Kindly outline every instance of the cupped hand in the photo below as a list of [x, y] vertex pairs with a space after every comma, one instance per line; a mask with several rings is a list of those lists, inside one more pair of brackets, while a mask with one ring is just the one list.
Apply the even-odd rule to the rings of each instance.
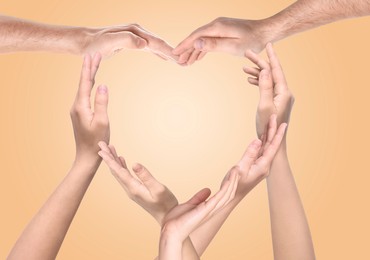
[[213, 197], [206, 201], [210, 194], [210, 189], [204, 189], [200, 191], [187, 202], [173, 208], [165, 217], [161, 232], [159, 258], [160, 260], [167, 259], [181, 259], [181, 249], [177, 245], [182, 245], [183, 241], [188, 238], [190, 233], [191, 233], [205, 222], [214, 216], [225, 207], [233, 200], [238, 184], [239, 177], [237, 172], [233, 171], [221, 187], [221, 188]]
[[90, 100], [91, 92], [95, 82], [95, 77], [101, 60], [101, 56], [98, 52], [93, 58], [89, 55], [86, 55], [84, 60], [78, 91], [73, 105], [70, 112], [72, 122], [73, 126], [76, 145], [76, 161], [82, 160], [90, 164], [96, 161], [100, 161], [98, 154], [99, 149], [98, 144], [99, 141], [103, 140], [108, 144], [110, 136], [109, 121], [107, 112], [108, 98], [108, 90], [106, 86], [99, 86], [96, 91], [95, 97], [94, 112], [91, 107]]
[[178, 201], [171, 191], [165, 186], [156, 180], [146, 168], [140, 164], [134, 165], [133, 170], [134, 174], [139, 178], [134, 177], [127, 168], [127, 164], [122, 156], [118, 156], [114, 146], [110, 145], [109, 146], [104, 142], [99, 142], [99, 146], [101, 149], [98, 154], [101, 156], [110, 169], [113, 175], [124, 189], [129, 197], [153, 216], [160, 225], [162, 225], [163, 218], [171, 209], [178, 205]]
[[251, 49], [256, 52], [260, 52], [268, 41], [268, 30], [263, 29], [265, 28], [263, 20], [249, 20], [221, 17], [195, 30], [174, 49], [173, 53], [179, 56], [178, 64], [192, 65], [195, 61], [202, 59], [207, 52], [224, 52], [234, 55], [243, 56], [247, 49]]
[[234, 171], [237, 171], [240, 177], [235, 197], [242, 200], [258, 183], [268, 176], [271, 164], [279, 148], [284, 137], [285, 131], [287, 127], [287, 123], [283, 123], [277, 128], [277, 117], [275, 114], [270, 117], [267, 137], [264, 143], [258, 139], [254, 140], [248, 147], [239, 162], [227, 173], [223, 182], [229, 179], [229, 175]]
[[294, 97], [288, 87], [285, 76], [277, 56], [273, 49], [272, 44], [268, 42], [266, 49], [269, 60], [269, 63], [250, 50], [246, 51], [245, 56], [258, 67], [244, 67], [244, 71], [252, 77], [247, 78], [250, 83], [259, 87], [260, 97], [256, 115], [256, 125], [258, 137], [263, 141], [266, 137], [269, 119], [272, 114], [277, 114], [277, 120], [278, 124], [284, 123], [289, 123], [290, 116], [294, 103]]
[[129, 49], [136, 49], [148, 51], [158, 56], [163, 59], [168, 60], [177, 61], [178, 57], [172, 53], [173, 49], [167, 42], [137, 24], [132, 24], [128, 25], [107, 27], [105, 28], [92, 29], [87, 38], [84, 48], [85, 53], [93, 53], [99, 51], [104, 57], [108, 57], [122, 50]]

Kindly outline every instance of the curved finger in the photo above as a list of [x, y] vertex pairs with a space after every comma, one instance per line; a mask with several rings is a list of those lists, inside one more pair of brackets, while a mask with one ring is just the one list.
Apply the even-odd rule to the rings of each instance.
[[264, 69], [270, 69], [270, 66], [268, 62], [267, 62], [263, 59], [257, 54], [251, 50], [247, 50], [245, 53], [245, 57], [249, 59], [252, 62], [258, 66], [261, 70]]
[[259, 68], [254, 68], [246, 66], [242, 68], [244, 69], [243, 70], [245, 73], [255, 77], [258, 78], [261, 71]]
[[196, 50], [194, 50], [190, 56], [187, 62], [187, 65], [192, 65], [197, 59], [201, 52], [202, 51]]
[[198, 57], [197, 60], [198, 61], [202, 59], [206, 56], [207, 52], [203, 52], [203, 50]]
[[162, 184], [158, 182], [146, 168], [142, 165], [137, 163], [132, 168], [134, 172], [139, 179], [147, 188], [150, 192], [154, 192], [162, 188], [163, 186]]
[[261, 151], [262, 144], [261, 140], [257, 139], [252, 142], [249, 145], [237, 165], [238, 165], [242, 173], [243, 172], [248, 172], [250, 168], [256, 160], [258, 157], [260, 149]]
[[258, 78], [247, 77], [249, 78], [247, 79], [249, 83], [258, 87], [259, 86], [259, 82]]
[[187, 64], [187, 63], [189, 59], [189, 58], [193, 52], [194, 50], [194, 48], [192, 48], [188, 50], [180, 55], [178, 61], [179, 64]]

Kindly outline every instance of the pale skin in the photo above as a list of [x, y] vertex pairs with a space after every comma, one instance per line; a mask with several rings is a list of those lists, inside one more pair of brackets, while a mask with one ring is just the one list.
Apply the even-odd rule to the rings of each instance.
[[[300, 197], [294, 179], [288, 160], [287, 150], [286, 135], [272, 163], [269, 176], [266, 179], [268, 191], [274, 258], [277, 260], [292, 260], [296, 259], [309, 260], [315, 259], [315, 253], [308, 223]], [[258, 86], [260, 91], [260, 99], [257, 111], [256, 122], [257, 133], [260, 138], [265, 139], [267, 129], [268, 119], [271, 114], [277, 114], [277, 122], [280, 123], [284, 122], [289, 123], [290, 115], [294, 102], [294, 98], [288, 87], [284, 74], [278, 59], [270, 43], [266, 47], [269, 62], [265, 61], [252, 51], [246, 51], [246, 57], [258, 67], [245, 67], [244, 71], [251, 76], [249, 79], [250, 83]], [[269, 143], [268, 138], [265, 143]]]
[[343, 19], [365, 16], [370, 15], [370, 0], [298, 0], [283, 10], [272, 16], [264, 19], [256, 20], [240, 19], [221, 17], [197, 29], [186, 38], [174, 49], [173, 53], [180, 56], [178, 62], [182, 65], [189, 65], [203, 58], [209, 52], [223, 52], [239, 56], [243, 56], [246, 50], [250, 49], [257, 53], [263, 50], [267, 43], [272, 42], [276, 42], [292, 35]]
[[178, 57], [172, 53], [173, 48], [165, 41], [137, 24], [133, 24], [95, 28], [66, 26], [45, 24], [18, 18], [0, 15], [0, 53], [8, 53], [24, 51], [43, 51], [61, 53], [66, 53], [76, 55], [84, 55], [88, 54], [92, 55], [99, 52], [103, 58], [111, 56], [122, 50], [142, 50], [153, 53], [163, 59], [176, 61]]
[[26, 259], [32, 260], [47, 259], [55, 259], [62, 244], [69, 227], [90, 184], [102, 160], [97, 153], [99, 152], [98, 141], [103, 140], [108, 143], [110, 137], [109, 122], [107, 113], [108, 95], [108, 91], [106, 86], [100, 86], [96, 89], [94, 111], [92, 111], [90, 103], [90, 97], [92, 89], [94, 85], [94, 78], [99, 66], [101, 58], [101, 54], [96, 54], [94, 57], [86, 56], [84, 60], [79, 87], [75, 100], [70, 112], [72, 121], [76, 145], [76, 153], [74, 162], [71, 169], [56, 189], [26, 227], [14, 246], [11, 251], [7, 259], [17, 260]]
[[[182, 255], [183, 259], [196, 259], [202, 255], [229, 215], [241, 200], [261, 181], [267, 176], [273, 159], [280, 146], [287, 125], [283, 122], [277, 130], [276, 114], [270, 117], [269, 129], [275, 128], [269, 131], [268, 139], [270, 142], [262, 147], [262, 142], [258, 139], [254, 141], [250, 144], [239, 162], [227, 173], [221, 186], [225, 185], [232, 172], [236, 172], [239, 179], [236, 192], [231, 201], [210, 218], [208, 218], [190, 232], [188, 237], [184, 238], [182, 242]], [[209, 195], [209, 190], [204, 190], [199, 194], [184, 204], [178, 205], [177, 199], [169, 189], [157, 181], [145, 167], [139, 164], [134, 165], [133, 170], [138, 179], [131, 174], [123, 157], [118, 156], [113, 146], [99, 141], [100, 150], [99, 154], [108, 165], [112, 173], [125, 190], [130, 198], [140, 205], [153, 216], [162, 227], [166, 225], [170, 213], [182, 209], [192, 209], [205, 200]]]

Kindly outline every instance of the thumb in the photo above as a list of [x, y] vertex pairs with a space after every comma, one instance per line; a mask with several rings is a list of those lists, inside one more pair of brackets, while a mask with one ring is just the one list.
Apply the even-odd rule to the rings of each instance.
[[108, 100], [108, 89], [106, 86], [102, 85], [98, 87], [98, 88], [96, 91], [94, 107], [94, 117], [103, 120], [107, 120], [108, 118], [107, 112]]
[[211, 193], [210, 189], [206, 188], [204, 188], [198, 192], [189, 200], [184, 204], [190, 204], [195, 206], [198, 205], [203, 202], [209, 197]]
[[237, 42], [235, 39], [227, 38], [207, 37], [203, 37], [196, 40], [193, 47], [197, 50], [199, 50], [205, 52], [219, 52], [236, 53], [236, 50], [235, 52]]

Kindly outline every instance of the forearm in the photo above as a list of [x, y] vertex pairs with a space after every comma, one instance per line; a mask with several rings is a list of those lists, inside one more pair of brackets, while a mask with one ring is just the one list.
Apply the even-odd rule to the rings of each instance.
[[228, 217], [243, 198], [235, 197], [229, 204], [214, 216], [203, 224], [193, 232], [189, 235], [199, 257], [202, 256], [205, 251], [209, 245], [223, 225]]
[[182, 250], [182, 259], [185, 260], [198, 260], [200, 259], [196, 250], [189, 236], [183, 243]]
[[3, 16], [0, 15], [0, 53], [7, 53], [21, 51], [46, 51], [75, 54], [83, 54], [86, 44], [91, 36], [92, 31], [89, 29], [81, 27], [76, 27], [48, 25], [11, 17]]
[[170, 233], [169, 235], [162, 235], [160, 239], [159, 248], [159, 252], [158, 259], [161, 260], [182, 260], [182, 241], [179, 241], [171, 238], [171, 237]]
[[55, 259], [61, 245], [85, 193], [97, 169], [96, 164], [92, 167], [76, 163], [61, 183], [56, 189], [25, 229], [10, 253], [7, 259]]
[[276, 155], [271, 167], [270, 174], [266, 179], [267, 183], [271, 224], [271, 228], [274, 254], [275, 260], [284, 259], [284, 260], [295, 259], [310, 260], [315, 259], [314, 249], [308, 224], [295, 182], [289, 164], [284, 144]]
[[370, 0], [298, 0], [288, 7], [275, 15], [262, 21], [265, 26], [264, 32], [268, 35], [268, 41], [275, 42], [297, 33], [312, 29], [316, 27], [343, 19], [365, 16], [370, 14]]

